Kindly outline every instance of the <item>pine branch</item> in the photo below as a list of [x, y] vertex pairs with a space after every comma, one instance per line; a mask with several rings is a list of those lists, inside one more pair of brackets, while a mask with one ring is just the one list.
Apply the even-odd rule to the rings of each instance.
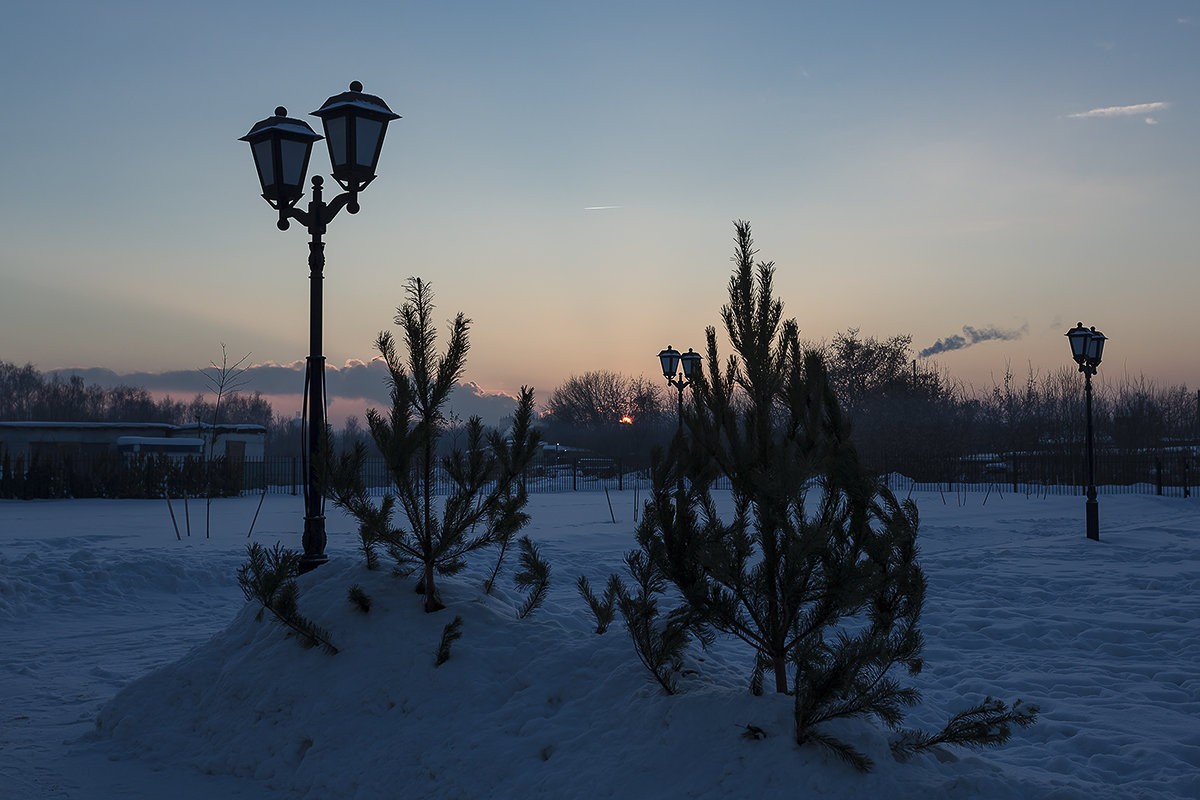
[[549, 563], [543, 559], [537, 546], [525, 535], [519, 541], [520, 552], [519, 562], [522, 568], [514, 577], [514, 581], [518, 588], [531, 590], [529, 594], [517, 613], [518, 618], [524, 619], [534, 612], [544, 601], [549, 589], [551, 569]]
[[580, 575], [577, 581], [577, 589], [588, 605], [596, 621], [596, 634], [604, 634], [615, 617], [620, 581], [619, 576], [611, 575], [602, 600], [592, 592], [587, 576]]
[[282, 543], [276, 543], [270, 551], [258, 543], [253, 543], [247, 547], [248, 561], [237, 568], [237, 579], [247, 600], [258, 602], [264, 609], [269, 610], [277, 621], [297, 633], [304, 647], [320, 646], [327, 654], [337, 654], [338, 650], [332, 643], [328, 632], [298, 612], [298, 589], [295, 578], [298, 573], [300, 553], [283, 547]]
[[353, 584], [348, 591], [348, 600], [361, 612], [365, 614], [370, 612], [372, 603], [372, 599], [359, 584]]
[[848, 744], [830, 735], [815, 730], [810, 732], [802, 739], [798, 739], [798, 744], [814, 743], [821, 746], [858, 771], [864, 773], [870, 772], [874, 765], [873, 761], [867, 756]]
[[896, 739], [891, 742], [891, 749], [898, 759], [906, 760], [916, 753], [926, 751], [938, 745], [945, 744], [969, 747], [975, 749], [998, 746], [1006, 742], [1012, 735], [1012, 724], [1023, 729], [1035, 723], [1040, 709], [1037, 705], [1025, 703], [1018, 698], [1010, 707], [1002, 701], [989, 696], [982, 703], [955, 714], [941, 731], [934, 733], [917, 730], [906, 730]]
[[461, 630], [463, 621], [461, 616], [456, 616], [453, 620], [444, 626], [442, 636], [436, 653], [435, 666], [439, 666], [445, 663], [450, 657], [451, 644], [461, 638], [462, 634]]
[[626, 564], [637, 585], [637, 594], [631, 594], [617, 578], [618, 607], [624, 619], [638, 658], [668, 695], [675, 695], [678, 691], [677, 676], [683, 665], [683, 654], [689, 639], [689, 624], [685, 617], [671, 614], [665, 622], [660, 621], [656, 597], [665, 589], [666, 582], [639, 550], [626, 555]]

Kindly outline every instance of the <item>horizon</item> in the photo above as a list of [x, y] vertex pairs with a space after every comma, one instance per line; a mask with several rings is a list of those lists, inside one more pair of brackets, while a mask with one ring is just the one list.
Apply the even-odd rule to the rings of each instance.
[[[221, 343], [265, 366], [288, 366], [308, 356], [307, 238], [297, 227], [283, 234], [260, 195], [243, 133], [282, 103], [300, 118], [357, 79], [403, 117], [389, 126], [376, 181], [361, 195], [361, 213], [335, 218], [326, 236], [324, 354], [329, 364], [371, 363], [375, 334], [391, 325], [409, 275], [431, 282], [439, 321], [461, 310], [474, 321], [465, 379], [487, 396], [535, 386], [540, 402], [570, 376], [601, 369], [658, 380], [658, 350], [700, 348], [726, 297], [735, 219], [750, 220], [760, 258], [776, 263], [776, 292], [809, 341], [824, 341], [855, 327], [863, 337], [912, 336], [912, 347], [967, 384], [986, 389], [1010, 370], [1019, 378], [1073, 366], [1064, 333], [1079, 320], [1110, 337], [1098, 382], [1145, 377], [1161, 385], [1200, 386], [1200, 361], [1189, 359], [1191, 301], [1199, 292], [1200, 161], [1195, 158], [1200, 21], [1190, 3], [1015, 4], [967, 8], [947, 3], [819, 5], [753, 1], [733, 9], [714, 3], [396, 7], [245, 6], [225, 1], [187, 9], [123, 0], [115, 5], [23, 6], [0, 34], [1, 84], [16, 112], [1, 134], [14, 187], [0, 202], [8, 227], [0, 290], [0, 358], [49, 372], [103, 369], [124, 375], [193, 371], [218, 356]], [[352, 52], [346, 67], [331, 68], [309, 53]], [[328, 173], [327, 153], [318, 141], [308, 175]], [[342, 25], [356, 9], [371, 25]]]
[[[387, 369], [379, 356], [366, 362], [355, 358], [343, 366], [327, 365], [328, 417], [335, 429], [340, 430], [353, 415], [364, 421], [367, 408], [387, 409], [388, 400]], [[105, 389], [126, 386], [144, 389], [157, 399], [185, 400], [199, 395], [207, 397], [213, 390], [202, 368], [156, 372], [120, 373], [101, 367], [43, 370], [46, 378], [79, 376], [88, 384], [95, 384]], [[260, 394], [269, 402], [275, 415], [284, 418], [300, 416], [305, 365], [302, 360], [289, 364], [250, 364], [236, 392], [249, 396]], [[457, 384], [450, 400], [450, 412], [463, 419], [477, 415], [488, 425], [499, 426], [515, 407], [518, 397], [503, 390], [490, 390], [466, 378]], [[1162, 381], [1143, 375], [1105, 373], [1103, 363], [1094, 380], [1098, 393], [1135, 383], [1145, 383], [1152, 388], [1166, 389], [1180, 387], [1199, 390], [1183, 381]], [[1019, 384], [1048, 376], [1060, 370], [1076, 372], [1074, 362], [1039, 371], [1030, 364], [1022, 371], [1012, 370], [1012, 377]], [[958, 387], [970, 396], [989, 392], [1003, 381], [1002, 370], [988, 385], [980, 386], [963, 380]], [[542, 414], [556, 385], [536, 395], [537, 408]], [[939, 366], [937, 361], [925, 362], [918, 356], [914, 361]], [[942, 369], [953, 382], [957, 377], [951, 371]], [[664, 377], [654, 376], [662, 381], [665, 397], [667, 388]]]

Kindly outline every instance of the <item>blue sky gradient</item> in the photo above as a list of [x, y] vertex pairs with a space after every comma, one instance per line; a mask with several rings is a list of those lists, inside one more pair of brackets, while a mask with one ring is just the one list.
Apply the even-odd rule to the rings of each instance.
[[[933, 356], [954, 375], [985, 388], [1006, 369], [1051, 371], [1070, 361], [1064, 332], [1080, 319], [1111, 337], [1100, 379], [1143, 374], [1161, 382], [1200, 385], [1192, 309], [1200, 292], [1200, 170], [1197, 158], [1200, 9], [1194, 2], [1067, 2], [311, 3], [18, 2], [8, 5], [0, 38], [0, 81], [7, 108], [0, 136], [7, 186], [0, 198], [4, 232], [0, 273], [0, 359], [51, 369], [96, 366], [119, 372], [188, 370], [219, 357], [220, 343], [258, 363], [290, 364], [307, 355], [307, 239], [297, 226], [282, 234], [260, 196], [243, 134], [280, 104], [302, 117], [357, 78], [404, 117], [390, 127], [376, 181], [362, 197], [362, 213], [335, 219], [326, 238], [325, 353], [332, 364], [371, 359], [376, 332], [389, 326], [409, 275], [431, 280], [445, 319], [461, 309], [475, 321], [466, 379], [507, 393], [531, 383], [544, 395], [570, 374], [600, 369], [653, 376], [661, 347], [699, 347], [726, 296], [735, 219], [750, 219], [763, 257], [777, 262], [777, 289], [806, 337], [819, 341], [854, 326], [866, 335], [912, 334], [915, 352], [970, 329], [1020, 332]], [[328, 173], [324, 149], [314, 151], [313, 170]]]

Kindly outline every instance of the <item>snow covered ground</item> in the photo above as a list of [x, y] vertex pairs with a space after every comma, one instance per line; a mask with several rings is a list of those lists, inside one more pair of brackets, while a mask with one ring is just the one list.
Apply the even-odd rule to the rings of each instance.
[[[914, 494], [921, 511], [921, 557], [930, 585], [924, 619], [926, 670], [915, 680], [925, 699], [907, 718], [908, 725], [938, 729], [950, 713], [988, 695], [1039, 703], [1040, 721], [998, 750], [925, 754], [905, 764], [893, 761], [876, 723], [845, 725], [840, 732], [876, 760], [876, 772], [862, 776], [818, 750], [794, 745], [788, 699], [747, 693], [748, 656], [733, 643], [694, 654], [681, 696], [665, 697], [638, 663], [620, 622], [598, 637], [573, 582], [583, 572], [598, 589], [633, 545], [633, 492], [613, 493], [614, 524], [603, 492], [533, 496], [530, 533], [554, 568], [548, 602], [532, 619], [515, 620], [511, 569], [493, 598], [477, 589], [489, 555], [443, 585], [444, 612], [423, 615], [411, 580], [367, 572], [353, 547], [352, 523], [330, 508], [330, 564], [301, 579], [301, 611], [332, 632], [339, 655], [307, 650], [244, 602], [235, 580], [257, 497], [214, 503], [213, 538], [203, 539], [203, 505], [191, 504], [192, 535], [178, 542], [163, 501], [0, 501], [0, 797], [7, 798], [480, 798], [486, 797], [1159, 798], [1200, 798], [1200, 520], [1194, 500], [1140, 496], [1101, 497], [1101, 543], [1086, 541], [1082, 498]], [[263, 507], [252, 540], [299, 547], [300, 498], [271, 496]], [[461, 615], [464, 632], [447, 664], [434, 668], [434, 654], [444, 624]], [[357, 582], [375, 599], [370, 615], [358, 613], [345, 598]], [[765, 740], [742, 738], [747, 723], [766, 730]]]

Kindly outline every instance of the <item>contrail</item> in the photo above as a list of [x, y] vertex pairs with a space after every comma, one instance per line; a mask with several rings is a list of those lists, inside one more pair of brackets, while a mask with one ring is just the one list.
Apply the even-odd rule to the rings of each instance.
[[619, 205], [606, 205], [602, 206], [598, 206], [586, 207], [582, 210], [588, 211], [618, 209], [624, 207]]
[[981, 342], [992, 340], [1012, 341], [1023, 337], [1028, 331], [1028, 324], [1024, 324], [1021, 328], [1013, 330], [1005, 330], [992, 326], [978, 328], [964, 325], [962, 329], [963, 335], [955, 334], [938, 340], [931, 346], [920, 351], [918, 357], [923, 358], [944, 352], [962, 349]]

